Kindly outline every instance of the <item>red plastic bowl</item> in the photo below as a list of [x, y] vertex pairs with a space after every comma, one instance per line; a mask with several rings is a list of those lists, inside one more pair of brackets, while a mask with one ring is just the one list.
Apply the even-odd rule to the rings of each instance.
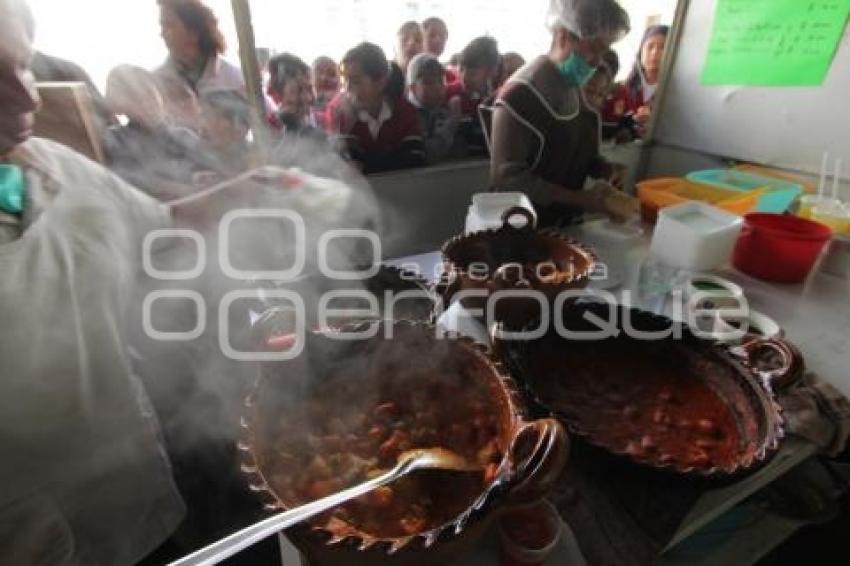
[[745, 273], [763, 280], [784, 283], [798, 283], [804, 281], [832, 234], [830, 228], [819, 223], [788, 215], [753, 213], [745, 216], [745, 221], [734, 252], [733, 263], [736, 268]]

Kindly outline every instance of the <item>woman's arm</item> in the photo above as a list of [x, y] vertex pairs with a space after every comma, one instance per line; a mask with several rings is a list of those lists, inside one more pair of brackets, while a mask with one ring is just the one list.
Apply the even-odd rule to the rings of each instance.
[[606, 214], [618, 221], [627, 219], [638, 210], [636, 200], [613, 188], [607, 183], [602, 182], [585, 191], [568, 190], [556, 184], [547, 182], [532, 172], [529, 163], [529, 156], [538, 149], [540, 142], [532, 131], [520, 122], [505, 107], [499, 106], [493, 112], [491, 178], [494, 188], [505, 190], [523, 191], [537, 205], [560, 204], [581, 209], [587, 212], [598, 212]]

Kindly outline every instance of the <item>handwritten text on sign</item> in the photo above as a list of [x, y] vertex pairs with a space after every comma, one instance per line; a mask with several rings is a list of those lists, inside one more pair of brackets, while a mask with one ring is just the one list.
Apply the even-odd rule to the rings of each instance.
[[702, 83], [708, 85], [796, 86], [820, 86], [825, 79], [850, 13], [850, 0], [718, 0], [712, 35], [702, 76]]

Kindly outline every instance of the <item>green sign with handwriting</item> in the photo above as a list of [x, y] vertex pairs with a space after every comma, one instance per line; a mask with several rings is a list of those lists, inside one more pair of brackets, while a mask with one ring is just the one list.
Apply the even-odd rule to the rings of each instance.
[[818, 86], [823, 83], [844, 32], [850, 12], [850, 0], [718, 0], [706, 62], [702, 72], [701, 83], [707, 85], [786, 86]]

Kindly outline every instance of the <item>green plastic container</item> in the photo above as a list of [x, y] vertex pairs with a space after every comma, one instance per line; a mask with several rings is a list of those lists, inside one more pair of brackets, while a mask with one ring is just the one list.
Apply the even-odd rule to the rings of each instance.
[[786, 212], [794, 202], [804, 191], [802, 185], [781, 179], [762, 176], [736, 170], [726, 169], [714, 169], [694, 172], [687, 176], [688, 181], [736, 191], [745, 192], [764, 188], [764, 192], [760, 196], [756, 211], [781, 214]]

